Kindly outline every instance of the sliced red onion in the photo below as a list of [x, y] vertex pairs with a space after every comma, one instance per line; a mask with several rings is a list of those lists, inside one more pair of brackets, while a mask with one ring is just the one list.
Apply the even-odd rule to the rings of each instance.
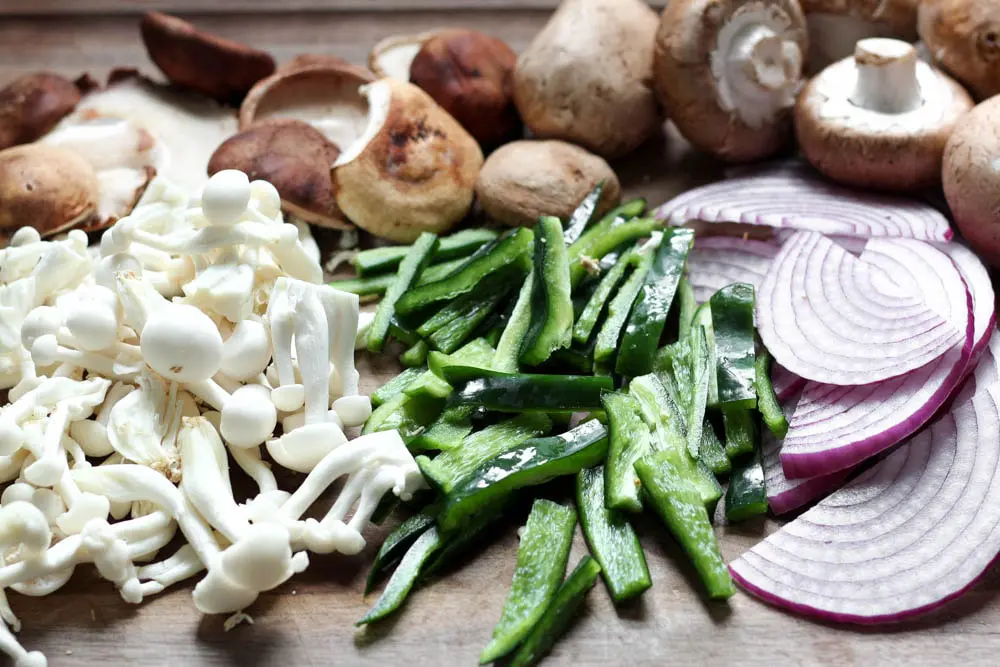
[[962, 341], [966, 332], [955, 327], [926, 305], [920, 295], [900, 286], [882, 269], [861, 261], [830, 240], [814, 232], [798, 232], [789, 239], [773, 262], [758, 292], [755, 319], [762, 340], [775, 359], [789, 371], [815, 382], [846, 385], [867, 384], [899, 376], [928, 364]]
[[756, 289], [763, 279], [774, 257], [778, 254], [780, 247], [777, 243], [732, 237], [717, 236], [719, 237], [698, 236], [695, 245], [688, 258], [688, 280], [692, 287], [697, 301], [701, 303], [707, 302], [716, 291], [732, 283], [741, 282], [752, 284]]
[[987, 347], [996, 328], [996, 297], [988, 271], [978, 256], [965, 246], [959, 243], [935, 244], [934, 246], [949, 256], [960, 272], [970, 292], [972, 299], [975, 331], [972, 358], [973, 363]]
[[767, 429], [763, 429], [761, 442], [762, 446], [762, 459], [768, 503], [771, 512], [776, 515], [784, 514], [804, 506], [825, 495], [842, 484], [851, 471], [842, 471], [823, 476], [804, 479], [790, 479], [786, 477], [781, 464], [780, 456], [782, 445]]
[[877, 453], [902, 441], [931, 419], [962, 381], [972, 353], [974, 321], [971, 297], [960, 273], [949, 257], [930, 244], [908, 239], [871, 239], [860, 259], [882, 269], [904, 288], [920, 295], [927, 306], [966, 333], [964, 338], [943, 355], [919, 369], [891, 379], [864, 385], [845, 386], [808, 382], [791, 419], [780, 457], [785, 474], [792, 478], [810, 478], [851, 468]]
[[778, 363], [773, 361], [771, 371], [771, 378], [772, 386], [780, 403], [785, 403], [795, 394], [800, 391], [805, 384], [806, 380], [790, 372]]
[[734, 561], [730, 568], [737, 583], [761, 599], [800, 614], [839, 622], [870, 624], [897, 621], [937, 607], [966, 591], [1000, 554], [1000, 385], [978, 386], [972, 398], [939, 420], [870, 469]]

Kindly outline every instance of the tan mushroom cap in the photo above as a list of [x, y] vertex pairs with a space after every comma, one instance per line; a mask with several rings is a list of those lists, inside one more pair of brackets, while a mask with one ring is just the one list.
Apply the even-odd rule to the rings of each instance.
[[85, 220], [95, 212], [99, 196], [97, 179], [90, 164], [74, 151], [42, 144], [28, 144], [0, 151], [0, 235], [9, 235], [22, 226], [32, 226], [43, 236], [50, 236], [71, 228]]
[[905, 35], [915, 38], [918, 8], [921, 0], [799, 0], [805, 15], [816, 14], [825, 14], [851, 16], [872, 23], [881, 23], [899, 32], [901, 37]]
[[413, 242], [423, 231], [442, 232], [449, 229], [467, 214], [472, 204], [476, 179], [483, 162], [483, 156], [478, 144], [458, 122], [433, 101], [428, 94], [412, 84], [387, 78], [362, 87], [362, 93], [368, 100], [367, 124], [361, 138], [343, 151], [332, 172], [339, 207], [354, 224], [374, 234], [398, 242]]
[[305, 122], [292, 119], [272, 119], [256, 123], [225, 141], [215, 152], [208, 164], [209, 175], [228, 168], [245, 172], [251, 180], [265, 180], [273, 184], [280, 194], [286, 211], [305, 221], [319, 226], [346, 229], [354, 228], [346, 221], [336, 202], [329, 170], [341, 152], [323, 134]]
[[1000, 161], [1000, 95], [981, 103], [961, 119], [948, 142], [944, 153], [942, 174], [944, 190], [949, 207], [963, 236], [977, 253], [993, 267], [1000, 267], [1000, 170], [996, 169]]
[[200, 30], [184, 20], [165, 14], [151, 11], [146, 13], [140, 24], [141, 35], [150, 58], [163, 72], [169, 80], [179, 86], [189, 88], [221, 102], [239, 102], [257, 81], [272, 74], [275, 70], [274, 60], [268, 53]]
[[833, 180], [857, 187], [891, 190], [907, 190], [940, 184], [942, 156], [947, 141], [959, 120], [972, 106], [972, 101], [962, 87], [949, 77], [918, 60], [915, 49], [909, 43], [887, 39], [869, 39], [858, 42], [856, 54], [829, 67], [812, 80], [800, 96], [795, 113], [796, 132], [803, 154], [820, 171]]
[[[730, 161], [749, 161], [770, 156], [783, 147], [791, 137], [791, 111], [798, 88], [808, 43], [804, 17], [796, 0], [765, 0], [749, 3], [732, 0], [673, 0], [664, 11], [657, 36], [654, 66], [656, 91], [669, 116], [684, 137], [698, 148]], [[724, 53], [719, 45], [724, 42], [729, 46]], [[752, 30], [755, 25], [763, 27], [760, 31]]]
[[19, 77], [0, 90], [0, 150], [13, 146], [34, 141], [52, 129], [66, 114], [70, 113], [82, 97], [80, 91], [72, 81], [54, 73], [42, 72]]
[[918, 33], [937, 62], [967, 86], [978, 99], [984, 99], [1000, 93], [1000, 3], [990, 0], [936, 0], [921, 2], [918, 20]]
[[599, 182], [604, 181], [604, 188], [595, 213], [604, 213], [619, 202], [621, 194], [620, 183], [615, 173], [605, 160], [577, 146], [558, 140], [524, 140], [505, 144], [492, 153], [485, 162], [476, 185], [477, 196], [483, 211], [493, 219], [508, 225], [533, 226], [542, 214], [568, 218], [578, 205]]

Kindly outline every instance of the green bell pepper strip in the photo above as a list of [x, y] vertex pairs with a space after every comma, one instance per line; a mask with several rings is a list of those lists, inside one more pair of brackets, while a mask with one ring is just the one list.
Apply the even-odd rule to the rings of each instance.
[[468, 311], [430, 334], [428, 340], [432, 346], [441, 351], [447, 353], [453, 352], [474, 333], [476, 329], [499, 305], [508, 295], [508, 288], [497, 288], [496, 291], [482, 297], [468, 309]]
[[413, 286], [421, 273], [430, 262], [431, 258], [439, 243], [437, 235], [425, 231], [410, 248], [401, 264], [395, 280], [380, 302], [368, 336], [367, 346], [370, 352], [381, 352], [387, 339], [391, 322], [397, 309], [397, 304]]
[[605, 458], [608, 448], [607, 429], [596, 420], [591, 420], [565, 433], [555, 436], [531, 438], [517, 447], [483, 462], [474, 470], [469, 473], [447, 493], [438, 521], [442, 530], [455, 530], [483, 510], [510, 496], [515, 490], [544, 483], [556, 477], [573, 475], [584, 468], [597, 464]]
[[728, 520], [736, 522], [765, 514], [768, 508], [761, 457], [760, 448], [756, 447], [752, 456], [735, 464], [726, 494], [725, 504], [726, 516]]
[[701, 442], [699, 450], [699, 461], [715, 475], [721, 475], [730, 473], [732, 469], [732, 464], [711, 423], [706, 418], [703, 425]]
[[390, 323], [389, 332], [389, 336], [403, 344], [412, 347], [422, 340], [416, 332], [406, 326], [394, 317]]
[[695, 357], [707, 351], [708, 356], [709, 380], [707, 399], [707, 405], [711, 407], [719, 406], [718, 374], [710, 369], [717, 368], [715, 336], [710, 302], [706, 302], [697, 309], [692, 323], [692, 327], [702, 326], [704, 330], [705, 349], [700, 347], [696, 349], [693, 345], [690, 350], [690, 361], [692, 368], [702, 362]]
[[735, 591], [728, 569], [721, 555], [706, 507], [699, 493], [690, 482], [687, 475], [678, 469], [677, 460], [688, 455], [686, 451], [663, 450], [642, 459], [635, 466], [647, 497], [671, 533], [687, 554], [712, 599], [724, 599], [732, 596]]
[[601, 279], [576, 321], [573, 331], [573, 339], [580, 344], [585, 344], [589, 339], [614, 290], [623, 279], [631, 265], [626, 252]]
[[655, 357], [678, 286], [685, 270], [688, 254], [693, 243], [694, 236], [691, 230], [683, 228], [664, 230], [659, 246], [653, 251], [651, 264], [629, 315], [621, 340], [616, 362], [616, 369], [618, 373], [633, 377], [652, 372]]
[[532, 297], [534, 281], [534, 271], [527, 276], [520, 290], [513, 309], [502, 334], [496, 346], [497, 352], [494, 358], [493, 369], [501, 372], [516, 373], [519, 369], [519, 361], [520, 351], [525, 340], [531, 323], [532, 313]]
[[594, 187], [575, 209], [566, 223], [563, 234], [564, 244], [568, 246], [577, 241], [593, 219], [606, 183], [602, 180]]
[[678, 340], [685, 340], [689, 337], [694, 316], [698, 306], [691, 283], [686, 279], [682, 279], [679, 284], [677, 294], [679, 305], [678, 328]]
[[420, 340], [402, 353], [399, 358], [401, 364], [407, 368], [411, 368], [423, 366], [426, 363], [429, 347], [426, 341]]
[[510, 653], [528, 636], [555, 597], [564, 576], [577, 519], [575, 510], [545, 499], [537, 499], [534, 503], [521, 536], [517, 557], [517, 564], [507, 599], [491, 640], [480, 656], [480, 664], [492, 662]]
[[402, 393], [405, 388], [425, 372], [427, 368], [408, 368], [381, 386], [372, 393], [370, 398], [374, 408], [378, 407]]
[[429, 529], [435, 525], [436, 519], [434, 514], [424, 512], [410, 517], [402, 523], [386, 537], [377, 553], [366, 580], [365, 595], [369, 594], [382, 574], [403, 557], [412, 544]]
[[602, 237], [593, 240], [586, 253], [577, 256], [569, 255], [571, 286], [577, 287], [589, 273], [589, 268], [593, 263], [593, 258], [599, 258], [612, 251], [622, 244], [648, 236], [654, 231], [662, 229], [664, 225], [663, 221], [652, 219], [636, 219], [613, 227]]
[[495, 350], [485, 339], [477, 338], [467, 343], [454, 353], [448, 354], [437, 351], [431, 351], [428, 356], [428, 364], [429, 370], [440, 378], [444, 379], [444, 369], [449, 366], [467, 366], [490, 370]]
[[617, 227], [643, 214], [646, 208], [646, 201], [642, 199], [633, 199], [611, 210], [589, 229], [584, 232], [581, 237], [571, 244], [568, 249], [570, 260], [576, 259], [583, 255], [587, 255], [591, 257], [603, 257], [607, 252], [600, 253], [590, 250], [597, 246], [597, 241], [607, 234], [612, 227]]
[[417, 462], [424, 476], [438, 488], [447, 494], [460, 482], [482, 464], [502, 454], [518, 447], [531, 438], [547, 433], [552, 427], [551, 420], [543, 414], [527, 413], [488, 427], [465, 438], [459, 447], [442, 453], [432, 460], [425, 456], [417, 456]]
[[772, 360], [768, 351], [762, 345], [758, 347], [755, 366], [755, 385], [757, 397], [757, 406], [765, 424], [775, 437], [780, 440], [784, 438], [787, 433], [789, 426], [787, 419], [781, 407], [772, 385], [770, 377], [770, 371]]
[[530, 667], [537, 664], [551, 649], [557, 640], [566, 630], [582, 604], [587, 592], [594, 586], [601, 571], [601, 567], [598, 562], [589, 556], [584, 556], [576, 567], [559, 589], [548, 608], [519, 648], [510, 662], [508, 667]]
[[456, 419], [449, 415], [443, 414], [416, 438], [412, 444], [411, 450], [420, 451], [434, 450], [439, 451], [448, 451], [461, 447], [463, 440], [472, 433], [473, 427], [470, 418]]
[[508, 504], [502, 503], [496, 506], [489, 508], [478, 516], [476, 521], [464, 526], [462, 530], [447, 536], [443, 546], [428, 562], [423, 571], [424, 577], [430, 577], [443, 570], [453, 565], [461, 563], [461, 557], [467, 552], [495, 521], [502, 517], [508, 508]]
[[602, 575], [614, 602], [619, 603], [639, 595], [652, 586], [651, 580], [643, 550], [633, 529], [624, 516], [605, 507], [605, 478], [603, 465], [579, 471], [576, 481], [576, 499], [580, 522], [591, 553], [601, 566]]
[[415, 287], [401, 296], [396, 304], [397, 311], [404, 315], [415, 312], [441, 301], [453, 299], [472, 291], [484, 280], [494, 273], [506, 267], [520, 267], [526, 273], [532, 264], [530, 250], [534, 233], [528, 228], [519, 228], [503, 234], [489, 251], [479, 256], [474, 255], [452, 274], [438, 281]]
[[[332, 281], [328, 284], [338, 290], [354, 293], [360, 296], [382, 296], [396, 280], [396, 273], [360, 278], [337, 280]], [[416, 282], [418, 286], [442, 279], [455, 270], [465, 262], [463, 258], [429, 266], [425, 268]]]
[[554, 350], [568, 347], [571, 341], [573, 322], [573, 309], [569, 278], [569, 268], [565, 245], [562, 238], [562, 227], [558, 218], [542, 216], [535, 227], [533, 272], [534, 276], [531, 300], [531, 320], [519, 354], [519, 362], [535, 367], [547, 360]]
[[632, 273], [609, 304], [607, 316], [598, 333], [594, 352], [595, 364], [595, 371], [609, 369], [613, 364], [615, 356], [618, 350], [622, 332], [637, 297], [645, 281], [645, 278], [651, 267], [653, 256], [650, 252], [643, 254], [635, 252], [630, 254], [629, 261], [634, 263], [635, 267]]
[[[463, 230], [442, 238], [433, 256], [435, 263], [464, 258], [486, 244], [496, 239], [500, 235], [494, 230], [481, 228]], [[401, 263], [411, 246], [394, 246], [364, 250], [356, 254], [351, 263], [359, 276], [364, 277], [394, 271]]]
[[506, 374], [462, 367], [450, 366], [445, 369], [445, 377], [455, 388], [448, 405], [471, 405], [501, 412], [523, 412], [568, 413], [601, 409], [601, 393], [614, 390], [612, 378], [572, 375]]
[[634, 470], [634, 463], [651, 451], [651, 436], [649, 427], [643, 420], [639, 403], [635, 398], [627, 394], [615, 392], [602, 395], [602, 404], [608, 419], [609, 445], [605, 476], [605, 504], [608, 508], [633, 512], [641, 512], [642, 506], [637, 485], [638, 478]]
[[727, 455], [731, 460], [753, 452], [756, 446], [757, 438], [757, 429], [751, 411], [734, 407], [724, 407], [722, 411], [726, 443], [725, 447]]
[[720, 404], [751, 409], [757, 406], [755, 359], [755, 332], [753, 320], [754, 302], [754, 286], [744, 283], [735, 283], [726, 286], [715, 293], [710, 300], [715, 341], [718, 395]]
[[375, 409], [363, 427], [362, 434], [392, 430], [398, 430], [402, 439], [409, 444], [422, 433], [426, 426], [433, 422], [443, 409], [444, 401], [427, 395], [413, 396], [402, 393]]
[[692, 383], [688, 395], [688, 402], [686, 420], [688, 427], [688, 436], [687, 443], [688, 449], [693, 457], [697, 457], [702, 440], [702, 431], [712, 378], [716, 370], [710, 363], [710, 352], [708, 346], [708, 336], [706, 328], [702, 324], [698, 324], [693, 327], [693, 332], [690, 342], [692, 350], [690, 357], [690, 374]]
[[581, 349], [573, 347], [555, 351], [550, 360], [552, 366], [559, 367], [563, 367], [582, 374], [591, 372], [593, 367], [593, 349]]
[[440, 549], [443, 543], [441, 536], [435, 526], [431, 526], [416, 539], [406, 552], [387, 584], [382, 594], [365, 616], [357, 622], [356, 627], [382, 620], [397, 610], [402, 604], [418, 580], [422, 570], [432, 555]]
[[423, 397], [437, 399], [446, 399], [452, 394], [452, 387], [444, 380], [431, 372], [426, 372], [408, 385], [402, 392], [411, 397]]

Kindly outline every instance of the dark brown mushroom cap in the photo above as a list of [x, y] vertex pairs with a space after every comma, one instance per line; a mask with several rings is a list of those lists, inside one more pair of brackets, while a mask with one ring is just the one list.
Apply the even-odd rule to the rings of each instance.
[[71, 81], [55, 73], [42, 72], [23, 76], [11, 82], [0, 91], [0, 150], [13, 146], [32, 142], [49, 132], [63, 117], [73, 110], [81, 96], [80, 89]]
[[917, 14], [920, 0], [800, 0], [801, 7], [806, 15], [817, 13], [851, 16], [872, 23], [883, 23], [899, 33], [901, 37], [905, 36], [916, 37]]
[[937, 62], [969, 88], [976, 98], [981, 100], [1000, 93], [1000, 3], [990, 0], [936, 0], [921, 2], [918, 20], [918, 33]]
[[194, 90], [223, 103], [239, 103], [256, 82], [272, 74], [275, 70], [274, 60], [268, 53], [200, 30], [187, 22], [175, 17], [157, 12], [147, 12], [140, 24], [142, 38], [150, 58], [174, 84]]

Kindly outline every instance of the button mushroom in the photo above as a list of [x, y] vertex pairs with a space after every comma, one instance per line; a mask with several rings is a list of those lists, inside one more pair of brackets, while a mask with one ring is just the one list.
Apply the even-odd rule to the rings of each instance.
[[391, 37], [379, 42], [369, 56], [369, 66], [379, 77], [390, 77], [415, 84], [426, 92], [476, 138], [482, 146], [490, 147], [498, 145], [520, 133], [521, 124], [513, 100], [513, 73], [517, 57], [511, 48], [503, 41], [478, 31], [466, 29], [444, 29], [415, 35]]
[[848, 185], [889, 190], [906, 190], [937, 185], [941, 178], [941, 162], [945, 144], [961, 116], [973, 106], [969, 96], [955, 81], [919, 60], [913, 46], [905, 42], [883, 38], [872, 38], [858, 42], [854, 56], [832, 65], [812, 80], [800, 96], [795, 113], [796, 132], [803, 153], [814, 166], [830, 178]]
[[919, 0], [882, 0], [876, 3], [869, 0], [801, 0], [800, 4], [805, 14], [809, 32], [809, 70], [815, 72], [852, 54], [857, 41], [873, 37], [889, 37], [911, 42], [917, 39], [916, 29]]
[[791, 136], [791, 109], [801, 85], [801, 74], [808, 41], [803, 14], [796, 0], [767, 0], [751, 3], [734, 0], [673, 0], [664, 11], [657, 36], [654, 66], [655, 86], [658, 97], [682, 135], [698, 148], [732, 162], [750, 161], [770, 156], [782, 148]]
[[657, 23], [655, 14], [642, 0], [564, 0], [544, 28], [518, 59], [514, 77], [515, 102], [525, 124], [536, 137], [560, 139], [579, 144], [604, 157], [617, 157], [632, 151], [656, 131], [661, 122], [660, 111], [650, 85], [652, 78], [652, 46]]
[[61, 118], [72, 111], [80, 99], [80, 91], [74, 83], [56, 74], [43, 72], [23, 76], [11, 82], [0, 91], [0, 150], [13, 146], [34, 141], [52, 129]]
[[936, 61], [966, 85], [978, 99], [984, 99], [1000, 93], [1000, 6], [996, 2], [969, 0], [937, 0], [921, 2], [918, 17], [918, 34]]

